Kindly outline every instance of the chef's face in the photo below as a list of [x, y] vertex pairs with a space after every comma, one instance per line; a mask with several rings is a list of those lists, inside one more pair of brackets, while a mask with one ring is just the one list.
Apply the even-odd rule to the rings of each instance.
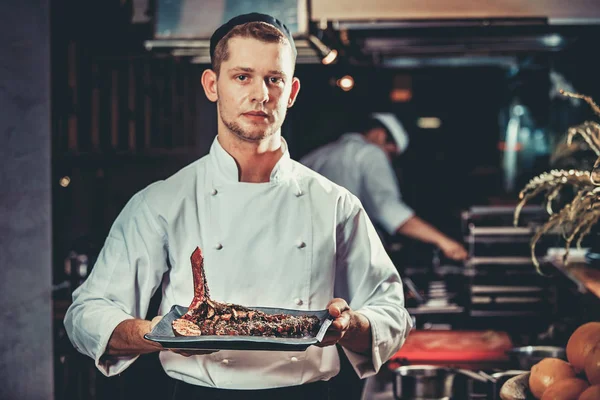
[[397, 146], [393, 139], [390, 136], [386, 129], [378, 127], [376, 128], [372, 128], [366, 135], [367, 140], [381, 148], [389, 159], [392, 159], [397, 153]]
[[292, 106], [300, 88], [299, 80], [293, 76], [294, 70], [294, 57], [289, 43], [268, 43], [253, 38], [233, 37], [227, 42], [229, 57], [221, 63], [218, 76], [214, 71], [206, 70], [202, 82], [208, 98], [217, 102], [219, 118], [219, 129], [225, 129], [244, 141], [259, 142], [280, 131], [288, 108]]

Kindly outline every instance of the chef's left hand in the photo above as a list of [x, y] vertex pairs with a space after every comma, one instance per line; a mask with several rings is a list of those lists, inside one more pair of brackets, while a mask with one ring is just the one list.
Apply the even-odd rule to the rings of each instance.
[[370, 326], [368, 320], [363, 316], [352, 310], [344, 299], [339, 298], [335, 298], [329, 302], [327, 307], [329, 314], [335, 318], [326, 333], [323, 339], [317, 346], [322, 347], [333, 345], [339, 342], [343, 343], [348, 340], [352, 340], [351, 336], [355, 336], [360, 331], [370, 330]]

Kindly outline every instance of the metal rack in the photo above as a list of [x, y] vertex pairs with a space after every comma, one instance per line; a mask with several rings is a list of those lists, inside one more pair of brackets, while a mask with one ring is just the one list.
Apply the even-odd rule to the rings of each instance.
[[[541, 207], [530, 206], [524, 208], [521, 217], [521, 227], [512, 227], [513, 207], [474, 207], [462, 213], [462, 223], [470, 258], [465, 264], [465, 274], [468, 278], [469, 301], [468, 312], [469, 317], [522, 317], [533, 318], [544, 317], [552, 310], [553, 292], [549, 281], [536, 273], [530, 254], [530, 240], [536, 229], [547, 215]], [[544, 246], [539, 246], [539, 252], [545, 251]]]

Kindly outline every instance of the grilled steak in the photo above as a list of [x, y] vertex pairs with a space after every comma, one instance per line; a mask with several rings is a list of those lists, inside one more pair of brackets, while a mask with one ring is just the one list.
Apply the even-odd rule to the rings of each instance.
[[312, 315], [295, 316], [287, 314], [269, 314], [234, 304], [217, 302], [210, 299], [204, 268], [201, 250], [197, 247], [191, 257], [194, 288], [194, 297], [187, 312], [181, 318], [174, 321], [172, 325], [175, 335], [180, 336], [221, 335], [264, 336], [287, 337], [297, 338], [316, 335], [319, 329], [320, 321], [316, 316]]

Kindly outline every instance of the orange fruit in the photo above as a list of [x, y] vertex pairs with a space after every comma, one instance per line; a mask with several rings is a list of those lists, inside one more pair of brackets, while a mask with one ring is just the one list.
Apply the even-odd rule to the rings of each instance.
[[533, 395], [538, 399], [542, 398], [545, 391], [553, 384], [566, 379], [575, 378], [576, 374], [574, 369], [570, 364], [563, 360], [556, 358], [545, 358], [531, 368], [531, 373], [529, 379], [529, 388]]

